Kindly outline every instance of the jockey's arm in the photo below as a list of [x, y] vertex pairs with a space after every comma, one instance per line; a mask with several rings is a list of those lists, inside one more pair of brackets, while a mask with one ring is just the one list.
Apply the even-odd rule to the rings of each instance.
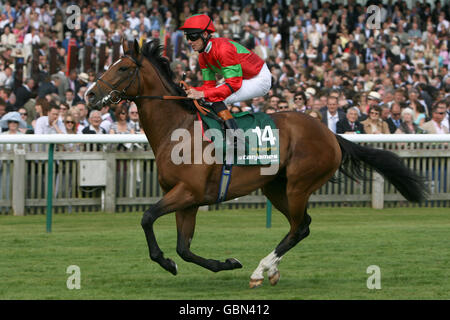
[[207, 67], [207, 71], [203, 72], [202, 68], [202, 74], [204, 78], [204, 85], [194, 89], [199, 91], [203, 91], [205, 100], [213, 102], [224, 101], [229, 96], [240, 89], [242, 85], [243, 75], [242, 68], [236, 51], [231, 48], [231, 50], [227, 50], [220, 55], [217, 61], [220, 67], [220, 73], [225, 77], [225, 84], [216, 87], [215, 76], [214, 71]]

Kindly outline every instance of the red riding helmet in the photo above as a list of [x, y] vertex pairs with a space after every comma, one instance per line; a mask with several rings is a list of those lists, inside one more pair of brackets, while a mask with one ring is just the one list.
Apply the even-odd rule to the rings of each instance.
[[196, 14], [186, 19], [185, 23], [179, 29], [184, 31], [186, 34], [197, 33], [205, 31], [212, 33], [216, 31], [211, 18], [208, 16], [204, 14]]

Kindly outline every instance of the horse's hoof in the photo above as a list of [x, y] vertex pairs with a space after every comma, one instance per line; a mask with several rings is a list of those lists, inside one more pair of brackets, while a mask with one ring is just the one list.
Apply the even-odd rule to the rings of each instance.
[[174, 261], [170, 259], [166, 259], [166, 262], [169, 264], [164, 268], [168, 271], [174, 275], [177, 275], [177, 271], [178, 271], [177, 265]]
[[256, 288], [260, 286], [262, 286], [263, 282], [264, 279], [251, 279], [249, 285], [251, 289]]
[[225, 261], [226, 263], [230, 263], [232, 267], [232, 269], [235, 269], [242, 268], [242, 265], [239, 260], [238, 260], [234, 258], [230, 258]]
[[280, 279], [280, 272], [277, 270], [273, 275], [269, 276], [269, 280], [271, 285], [273, 286], [277, 284]]

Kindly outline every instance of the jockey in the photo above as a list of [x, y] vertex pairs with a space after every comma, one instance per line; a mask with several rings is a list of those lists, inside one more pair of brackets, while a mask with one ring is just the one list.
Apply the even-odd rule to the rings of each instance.
[[[203, 86], [190, 88], [187, 92], [189, 98], [198, 99], [204, 98], [208, 102], [215, 113], [224, 120], [226, 129], [237, 129], [236, 122], [225, 105], [266, 95], [271, 87], [271, 74], [265, 62], [257, 55], [238, 43], [226, 38], [212, 38], [211, 34], [216, 31], [210, 17], [204, 14], [197, 14], [188, 18], [180, 29], [184, 31], [188, 42], [195, 51], [199, 52], [199, 63], [203, 78]], [[215, 73], [224, 76], [225, 83], [216, 87]]]

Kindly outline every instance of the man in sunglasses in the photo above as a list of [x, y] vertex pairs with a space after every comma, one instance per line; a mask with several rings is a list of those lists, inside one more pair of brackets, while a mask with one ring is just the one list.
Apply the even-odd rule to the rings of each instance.
[[[204, 99], [216, 114], [224, 120], [226, 128], [236, 130], [237, 125], [226, 105], [266, 95], [271, 87], [271, 74], [265, 62], [256, 54], [238, 43], [226, 38], [212, 38], [212, 34], [215, 30], [212, 20], [208, 15], [198, 14], [188, 18], [180, 29], [184, 31], [188, 42], [192, 49], [200, 53], [199, 62], [203, 78], [203, 85], [187, 90], [188, 97], [195, 99]], [[223, 85], [216, 85], [216, 74], [222, 75], [225, 81]]]
[[442, 124], [444, 123], [442, 123], [444, 119], [446, 114], [447, 104], [445, 100], [440, 100], [433, 106], [432, 111], [432, 119], [429, 121], [424, 123], [421, 128], [425, 130], [426, 130], [427, 133], [432, 134], [447, 134], [449, 133], [449, 129]]

